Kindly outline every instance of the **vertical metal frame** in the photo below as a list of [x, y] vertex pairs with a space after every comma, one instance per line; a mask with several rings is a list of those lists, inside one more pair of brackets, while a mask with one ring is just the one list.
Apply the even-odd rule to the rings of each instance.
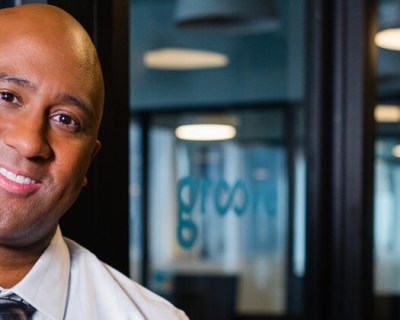
[[335, 11], [335, 33], [334, 42], [335, 52], [334, 63], [335, 67], [333, 89], [335, 93], [332, 117], [334, 121], [333, 132], [333, 152], [334, 166], [332, 171], [333, 191], [332, 197], [338, 200], [333, 203], [333, 237], [335, 245], [332, 255], [333, 264], [341, 273], [333, 272], [333, 306], [343, 306], [343, 310], [338, 308], [333, 309], [337, 319], [369, 319], [372, 315], [372, 273], [373, 261], [372, 257], [373, 217], [373, 166], [374, 124], [375, 88], [376, 58], [374, 42], [376, 19], [376, 2], [364, 0], [343, 1], [336, 2]]
[[310, 99], [310, 126], [308, 146], [309, 173], [308, 178], [308, 247], [307, 306], [308, 314], [305, 319], [328, 319], [353, 320], [370, 319], [372, 315], [372, 281], [373, 163], [374, 127], [373, 110], [375, 102], [375, 66], [376, 56], [373, 40], [376, 22], [376, 1], [362, 0], [338, 0], [334, 1], [310, 0], [310, 56], [309, 65], [311, 69], [308, 92]]
[[303, 103], [294, 103], [296, 104], [287, 105], [285, 109], [285, 127], [284, 131], [286, 135], [288, 155], [288, 192], [289, 196], [288, 211], [288, 226], [287, 269], [286, 274], [287, 278], [286, 291], [286, 304], [287, 314], [284, 319], [300, 319], [304, 313], [304, 277], [296, 275], [294, 264], [295, 227], [296, 195], [296, 189], [295, 185], [296, 181], [296, 155], [300, 149], [304, 153], [304, 129], [300, 129], [303, 125], [305, 107]]
[[330, 138], [331, 124], [329, 120], [330, 98], [328, 94], [330, 81], [327, 75], [331, 74], [330, 63], [332, 54], [329, 49], [329, 44], [331, 36], [330, 22], [327, 18], [329, 10], [328, 2], [323, 0], [309, 0], [307, 4], [308, 9], [308, 30], [307, 67], [309, 71], [306, 81], [306, 92], [308, 100], [308, 115], [305, 120], [307, 124], [306, 141], [307, 175], [306, 210], [307, 214], [306, 221], [306, 277], [304, 294], [305, 294], [305, 319], [313, 320], [326, 319], [330, 309], [329, 300], [331, 287], [330, 278], [329, 247], [330, 249], [329, 218], [331, 214], [331, 201], [330, 168], [331, 164], [330, 149]]
[[146, 286], [147, 286], [149, 282], [150, 269], [150, 240], [149, 207], [150, 195], [149, 182], [150, 178], [149, 163], [150, 156], [149, 152], [150, 146], [149, 138], [150, 130], [150, 123], [151, 115], [146, 113], [144, 114], [136, 114], [135, 116], [139, 119], [142, 129], [142, 139], [141, 143], [142, 149], [141, 159], [142, 165], [142, 170], [143, 170], [141, 183], [143, 192], [142, 195], [142, 239], [141, 237], [142, 245], [142, 251], [141, 272], [142, 276], [141, 283]]

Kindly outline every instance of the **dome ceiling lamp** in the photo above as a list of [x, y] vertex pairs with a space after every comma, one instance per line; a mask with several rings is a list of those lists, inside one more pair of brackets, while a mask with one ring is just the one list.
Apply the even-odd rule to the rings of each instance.
[[202, 69], [219, 68], [227, 66], [229, 63], [229, 57], [226, 55], [221, 53], [202, 50], [187, 49], [179, 48], [161, 48], [161, 49], [149, 51], [144, 54], [143, 62], [146, 67], [151, 69], [166, 70], [191, 70]]
[[376, 122], [383, 123], [393, 123], [400, 122], [400, 106], [398, 105], [377, 105], [374, 112], [375, 120]]
[[183, 125], [178, 127], [175, 132], [177, 138], [182, 140], [199, 141], [217, 141], [233, 139], [236, 135], [236, 130], [234, 126], [223, 124], [191, 124], [189, 125]]
[[175, 14], [175, 22], [178, 27], [192, 27], [198, 29], [205, 29], [235, 31], [270, 31], [277, 28], [279, 24], [276, 13], [274, 0], [177, 0]]
[[237, 130], [236, 129], [239, 124], [237, 117], [228, 115], [221, 115], [205, 116], [201, 116], [185, 118], [181, 119], [180, 124], [175, 131], [176, 136], [178, 139], [190, 141], [218, 141], [229, 140], [235, 138], [237, 134]]
[[377, 46], [385, 49], [392, 50], [400, 51], [400, 5], [399, 1], [394, 1], [382, 4], [379, 9], [379, 30], [375, 36], [375, 42]]

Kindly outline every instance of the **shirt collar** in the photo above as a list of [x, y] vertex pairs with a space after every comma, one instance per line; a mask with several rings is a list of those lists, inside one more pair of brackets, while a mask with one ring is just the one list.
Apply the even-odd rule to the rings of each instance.
[[70, 267], [70, 257], [68, 249], [64, 241], [59, 226], [49, 245], [27, 275], [17, 285], [12, 288], [13, 292], [35, 307], [37, 311], [44, 314], [51, 319], [58, 319], [64, 314], [68, 291]]

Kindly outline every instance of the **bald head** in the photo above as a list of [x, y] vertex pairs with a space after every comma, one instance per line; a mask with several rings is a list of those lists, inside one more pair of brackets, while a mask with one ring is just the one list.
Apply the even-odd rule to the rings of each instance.
[[[104, 90], [102, 75], [95, 47], [83, 27], [71, 16], [61, 9], [49, 5], [31, 4], [0, 10], [0, 168], [12, 174], [7, 177], [3, 174], [0, 183], [0, 251], [2, 246], [14, 247], [29, 246], [42, 243], [46, 245], [56, 230], [59, 220], [77, 198], [83, 186], [87, 183], [86, 174], [92, 160], [100, 148], [100, 143], [97, 138], [103, 108]], [[29, 183], [11, 178], [23, 175]]]
[[91, 91], [90, 94], [99, 124], [103, 112], [104, 94], [104, 84], [100, 65], [96, 50], [94, 45], [88, 34], [77, 20], [63, 10], [54, 6], [43, 4], [29, 4], [0, 10], [0, 49], [2, 44], [12, 40], [18, 42], [21, 50], [32, 54], [36, 51], [40, 50], [47, 55], [48, 64], [53, 68], [59, 68], [64, 71], [66, 77], [80, 78], [82, 82], [81, 85]]

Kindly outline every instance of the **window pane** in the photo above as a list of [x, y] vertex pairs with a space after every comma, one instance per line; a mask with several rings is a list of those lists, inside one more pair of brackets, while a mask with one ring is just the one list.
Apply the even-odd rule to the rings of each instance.
[[[375, 178], [374, 253], [374, 278], [375, 308], [375, 319], [384, 320], [398, 318], [399, 312], [398, 304], [400, 296], [400, 240], [399, 236], [400, 216], [399, 206], [400, 196], [400, 162], [398, 146], [400, 142], [400, 129], [399, 124], [400, 116], [400, 56], [398, 50], [386, 49], [378, 46], [378, 87], [379, 99], [375, 111], [375, 116], [377, 124], [377, 136], [375, 146]], [[399, 20], [400, 2], [380, 0], [378, 22], [380, 32]]]
[[[131, 0], [131, 59], [132, 157], [146, 160], [141, 167], [132, 162], [131, 190], [141, 190], [132, 194], [131, 214], [132, 232], [132, 275], [186, 311], [192, 319], [232, 319], [234, 314], [238, 316], [301, 316], [306, 255], [305, 248], [305, 184], [306, 160], [304, 150], [305, 80], [305, 1], [198, 1], [211, 9], [220, 6], [219, 16], [209, 16], [182, 22], [180, 6], [186, 1], [158, 0]], [[251, 18], [232, 19], [232, 15], [248, 11]], [[264, 17], [255, 18], [272, 4], [275, 9]], [[211, 57], [213, 65], [203, 65]], [[141, 179], [136, 169], [144, 170]], [[136, 271], [141, 265], [142, 269], [139, 278]]]

